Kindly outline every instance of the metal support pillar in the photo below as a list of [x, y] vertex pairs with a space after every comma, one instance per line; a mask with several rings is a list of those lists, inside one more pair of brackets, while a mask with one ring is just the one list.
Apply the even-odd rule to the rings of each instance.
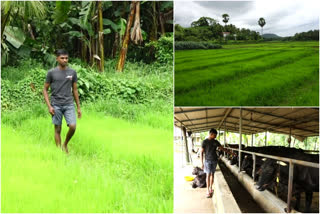
[[[226, 145], [226, 119], [224, 122], [224, 148]], [[224, 152], [224, 158], [225, 156], [225, 150]]]
[[291, 126], [290, 129], [288, 142], [289, 144], [289, 149], [291, 146]]
[[288, 188], [287, 205], [286, 212], [289, 213], [291, 212], [291, 203], [292, 195], [293, 183], [293, 179], [294, 165], [291, 160], [289, 163], [290, 164], [289, 167], [289, 173], [288, 184]]
[[267, 146], [267, 130], [265, 133], [265, 146]]
[[[241, 148], [242, 146], [242, 109], [240, 106], [240, 115], [239, 134], [240, 139], [239, 142], [239, 150], [243, 149]], [[241, 163], [241, 151], [239, 151], [238, 155], [239, 161], [238, 159], [239, 165], [239, 171], [240, 173]]]
[[254, 182], [255, 180], [255, 176], [256, 172], [255, 174], [256, 168], [256, 156], [257, 155], [253, 154], [253, 166], [252, 177]]
[[251, 147], [253, 147], [253, 140], [254, 134], [252, 134], [251, 143]]
[[190, 163], [189, 153], [188, 146], [187, 138], [186, 133], [186, 129], [187, 128], [183, 127], [183, 136], [185, 144], [185, 153], [186, 151], [185, 156], [187, 163]]

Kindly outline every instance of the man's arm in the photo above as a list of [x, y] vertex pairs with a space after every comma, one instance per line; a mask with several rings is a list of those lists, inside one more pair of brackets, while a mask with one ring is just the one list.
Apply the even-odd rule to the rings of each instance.
[[48, 90], [50, 86], [50, 83], [45, 82], [43, 92], [45, 100], [46, 103], [50, 114], [53, 115], [55, 114], [54, 108], [51, 106], [49, 99]]
[[79, 96], [77, 86], [77, 82], [73, 82], [72, 88], [73, 94], [77, 107], [78, 118], [81, 118], [82, 115], [80, 107]]
[[204, 169], [203, 158], [204, 150], [205, 149], [201, 147], [200, 154], [201, 164], [201, 168]]
[[229, 154], [235, 155], [237, 154], [221, 146], [219, 146], [218, 149], [226, 152]]

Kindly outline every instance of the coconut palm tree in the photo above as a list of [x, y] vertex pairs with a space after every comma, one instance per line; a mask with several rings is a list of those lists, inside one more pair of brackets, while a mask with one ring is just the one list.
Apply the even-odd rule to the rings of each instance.
[[225, 27], [226, 25], [229, 20], [229, 15], [227, 14], [223, 14], [222, 16], [223, 18], [223, 22], [225, 23]]
[[258, 21], [258, 23], [261, 27], [262, 28], [261, 33], [261, 37], [263, 34], [263, 27], [266, 23], [265, 19], [261, 17]]

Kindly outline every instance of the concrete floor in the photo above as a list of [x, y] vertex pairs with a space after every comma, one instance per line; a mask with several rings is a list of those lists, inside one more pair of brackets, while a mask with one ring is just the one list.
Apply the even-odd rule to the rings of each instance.
[[184, 179], [184, 176], [192, 176], [192, 171], [195, 166], [200, 166], [200, 159], [196, 158], [196, 156], [192, 156], [193, 164], [188, 166], [186, 163], [183, 163], [182, 153], [178, 152], [175, 152], [174, 171], [174, 213], [213, 213], [215, 212], [212, 200], [211, 198], [206, 198], [206, 188], [199, 188], [193, 189], [189, 180], [189, 182]]

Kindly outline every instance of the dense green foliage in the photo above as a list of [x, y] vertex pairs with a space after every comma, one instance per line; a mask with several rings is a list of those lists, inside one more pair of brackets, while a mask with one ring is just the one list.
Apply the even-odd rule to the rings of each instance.
[[[197, 21], [192, 22], [191, 27], [183, 27], [178, 24], [175, 25], [175, 41], [211, 41], [216, 43], [220, 43], [224, 42], [223, 36], [222, 32], [230, 32], [230, 35], [227, 36], [227, 40], [234, 40], [257, 41], [262, 39], [258, 32], [248, 29], [244, 28], [238, 28], [234, 25], [231, 24], [227, 25], [221, 25], [215, 20], [209, 17], [202, 17]], [[236, 34], [236, 37], [233, 35]]]
[[235, 45], [226, 45], [224, 49], [210, 50], [176, 51], [175, 56], [175, 105], [180, 106], [261, 106], [276, 106], [280, 105], [287, 106], [319, 106], [319, 74], [318, 70], [319, 66], [319, 46], [318, 42], [289, 42], [285, 43], [275, 42], [270, 43]]
[[[157, 99], [165, 99], [172, 96], [172, 75], [171, 66], [165, 65], [149, 65], [142, 63], [128, 63], [126, 72], [118, 74], [113, 74], [113, 69], [115, 65], [115, 61], [110, 60], [106, 64], [106, 71], [110, 71], [103, 74], [98, 73], [88, 66], [71, 63], [69, 66], [77, 71], [78, 75], [78, 85], [81, 102], [93, 102], [100, 99], [115, 100], [121, 100], [130, 103], [149, 103]], [[41, 65], [29, 60], [20, 63], [21, 65], [17, 67], [7, 67], [3, 68], [1, 82], [2, 86], [1, 101], [3, 111], [15, 109], [26, 105], [30, 105], [36, 102], [44, 102], [42, 91], [47, 71], [41, 67]]]
[[[293, 137], [292, 136], [291, 147], [293, 147], [299, 149], [299, 148], [305, 150], [316, 150], [318, 149], [319, 137], [315, 136], [316, 137], [309, 137], [301, 141]], [[269, 132], [267, 134], [267, 146], [284, 146], [288, 148], [289, 144], [287, 141], [289, 137], [288, 135]], [[262, 133], [258, 133], [254, 134], [253, 145], [254, 146], [256, 147], [265, 146], [265, 134], [264, 132]], [[227, 144], [239, 144], [240, 139], [239, 137], [239, 133], [229, 132], [227, 130], [226, 134]], [[243, 145], [247, 146], [251, 146], [252, 140], [252, 135], [247, 135], [243, 134], [242, 139]], [[224, 134], [222, 130], [218, 135], [218, 140], [223, 146], [224, 142]], [[200, 135], [201, 141], [207, 138], [208, 132], [201, 132]]]
[[311, 30], [307, 32], [303, 32], [297, 33], [293, 36], [284, 37], [280, 37], [274, 34], [264, 34], [263, 36], [265, 41], [302, 41], [319, 41], [319, 30]]
[[176, 42], [175, 43], [175, 50], [183, 50], [200, 49], [217, 49], [222, 48], [222, 46], [218, 44], [213, 44], [209, 42], [201, 42], [183, 41], [178, 41]]
[[[55, 63], [55, 50], [63, 48], [68, 50], [72, 58], [80, 58], [91, 65], [98, 64], [93, 55], [100, 56], [99, 52], [98, 27], [98, 5], [96, 1], [37, 1], [31, 2], [5, 1], [1, 7], [1, 12], [3, 31], [2, 43], [1, 47], [2, 51], [2, 65], [14, 65], [18, 60], [32, 58], [51, 66]], [[128, 59], [132, 61], [139, 61], [143, 60], [148, 63], [155, 62], [160, 54], [157, 48], [146, 45], [152, 42], [157, 41], [160, 37], [173, 32], [173, 1], [168, 1], [154, 2], [149, 1], [140, 3], [140, 19], [143, 42], [138, 45], [129, 45], [128, 54]], [[126, 27], [128, 16], [130, 12], [130, 2], [124, 1], [102, 1], [104, 53], [105, 58], [118, 58], [119, 53]], [[139, 50], [143, 50], [143, 54], [138, 58]], [[158, 21], [162, 16], [162, 22]]]

